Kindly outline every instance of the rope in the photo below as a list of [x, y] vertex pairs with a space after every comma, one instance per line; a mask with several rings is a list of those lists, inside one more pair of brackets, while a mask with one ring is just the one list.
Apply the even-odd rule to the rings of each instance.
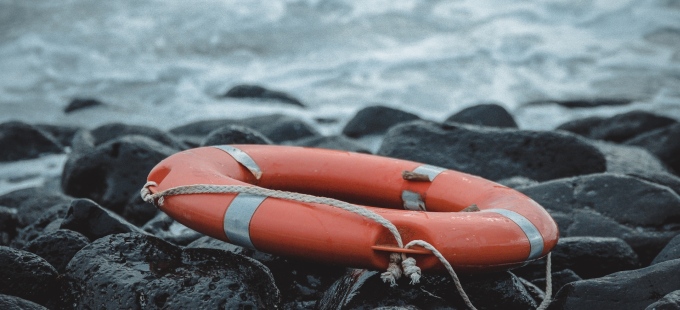
[[[140, 193], [144, 201], [162, 207], [164, 203], [164, 197], [176, 195], [215, 193], [243, 193], [296, 201], [307, 203], [314, 203], [328, 205], [342, 209], [372, 220], [386, 228], [391, 232], [400, 248], [410, 248], [417, 245], [431, 251], [445, 267], [451, 276], [458, 292], [468, 307], [472, 310], [476, 310], [464, 290], [456, 273], [451, 265], [435, 247], [423, 240], [413, 240], [404, 246], [400, 233], [393, 223], [376, 213], [364, 208], [339, 200], [298, 193], [275, 190], [252, 186], [236, 185], [222, 185], [198, 184], [174, 187], [154, 194], [149, 190], [150, 186], [158, 186], [156, 182], [150, 181], [145, 184]], [[403, 274], [411, 279], [410, 284], [418, 284], [421, 276], [421, 269], [416, 266], [416, 260], [399, 253], [391, 253], [387, 270], [381, 274], [381, 279], [392, 287], [397, 286], [396, 282]], [[546, 268], [546, 287], [545, 298], [536, 310], [545, 310], [551, 302], [552, 287], [551, 268], [551, 257], [549, 252], [547, 257]]]

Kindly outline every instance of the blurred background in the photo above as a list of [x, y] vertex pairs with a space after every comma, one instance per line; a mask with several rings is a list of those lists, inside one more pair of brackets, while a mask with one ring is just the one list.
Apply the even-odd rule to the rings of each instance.
[[[511, 112], [522, 129], [551, 129], [568, 120], [593, 115], [608, 116], [637, 108], [680, 119], [680, 1], [667, 0], [647, 1], [431, 1], [269, 0], [265, 1], [215, 0], [187, 1], [134, 0], [110, 1], [64, 0], [0, 0], [0, 122], [19, 120], [31, 123], [70, 124], [89, 128], [115, 121], [167, 129], [201, 119], [244, 117], [278, 112], [294, 115], [315, 124], [323, 134], [337, 133], [359, 108], [378, 103], [414, 113], [437, 122], [466, 107], [483, 102], [498, 102]], [[302, 101], [306, 107], [223, 98], [228, 89], [239, 84], [255, 84], [282, 91]], [[106, 105], [67, 114], [62, 110], [75, 98], [95, 98]]]

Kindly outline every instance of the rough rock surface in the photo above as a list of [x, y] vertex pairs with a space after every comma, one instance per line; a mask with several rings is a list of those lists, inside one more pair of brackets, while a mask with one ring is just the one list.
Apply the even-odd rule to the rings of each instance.
[[648, 306], [645, 310], [676, 310], [680, 309], [680, 290], [676, 290], [666, 295], [658, 301]]
[[15, 296], [0, 294], [0, 309], [7, 310], [47, 310], [47, 308], [35, 303]]
[[58, 293], [58, 287], [56, 281], [58, 273], [49, 263], [39, 256], [32, 253], [11, 248], [10, 247], [0, 246], [0, 294], [12, 295], [43, 305], [47, 305], [54, 300]]
[[655, 155], [671, 168], [676, 174], [680, 174], [680, 123], [676, 123], [676, 124], [640, 135], [626, 142], [626, 144], [631, 145], [638, 146], [646, 149]]
[[380, 155], [422, 162], [477, 175], [493, 180], [497, 180], [517, 176], [521, 176], [540, 181], [606, 171], [606, 158], [600, 151], [585, 140], [574, 135], [552, 132], [545, 132], [503, 129], [456, 124], [452, 123], [441, 125], [424, 122], [411, 122], [393, 127], [386, 135], [378, 153]]
[[305, 105], [298, 99], [284, 92], [275, 90], [271, 90], [261, 86], [257, 85], [242, 84], [233, 87], [225, 93], [224, 97], [233, 98], [248, 98], [257, 99], [272, 100], [288, 104], [304, 107]]
[[72, 230], [80, 233], [91, 240], [95, 240], [111, 234], [126, 233], [132, 232], [137, 233], [144, 234], [145, 232], [136, 226], [126, 221], [121, 217], [110, 211], [103, 208], [92, 201], [87, 199], [76, 199], [71, 204], [59, 228]]
[[64, 151], [62, 146], [52, 135], [33, 126], [22, 122], [14, 121], [0, 123], [0, 145], [3, 145], [0, 149], [0, 162], [14, 161], [19, 160], [36, 158], [44, 154], [62, 153]]
[[80, 233], [70, 230], [61, 229], [52, 233], [43, 235], [33, 240], [26, 245], [25, 250], [38, 255], [43, 258], [54, 267], [60, 273], [64, 272], [66, 266], [73, 256], [81, 249], [89, 243], [89, 239]]
[[359, 110], [356, 114], [345, 126], [342, 131], [342, 134], [354, 138], [374, 134], [381, 134], [385, 132], [391, 127], [397, 124], [420, 119], [417, 115], [397, 109], [385, 106], [369, 106]]
[[231, 244], [206, 236], [204, 236], [188, 245], [187, 248], [209, 248], [218, 249], [246, 256], [256, 260], [260, 262], [269, 268], [282, 295], [282, 304], [291, 308], [295, 308], [304, 307], [306, 303], [314, 304], [335, 281], [345, 273], [346, 268], [339, 266], [332, 266], [305, 261], [290, 259], [246, 248]]
[[271, 140], [259, 132], [250, 128], [238, 125], [230, 125], [216, 129], [209, 133], [207, 137], [201, 143], [202, 146], [218, 145], [231, 144], [274, 144]]
[[680, 234], [679, 234], [673, 238], [654, 259], [650, 264], [655, 264], [670, 260], [676, 259], [680, 259]]
[[166, 214], [161, 212], [155, 217], [146, 223], [142, 228], [146, 232], [154, 235], [164, 240], [177, 245], [187, 245], [195, 240], [204, 236], [204, 235], [185, 226], [171, 218]]
[[665, 295], [680, 289], [680, 259], [676, 259], [649, 266], [641, 269], [618, 272], [604, 277], [573, 282], [566, 285], [556, 294], [553, 302], [548, 309], [554, 310], [559, 309], [599, 310], [606, 309], [643, 309]]
[[72, 198], [67, 196], [60, 192], [50, 190], [43, 187], [32, 187], [14, 191], [0, 196], [0, 205], [16, 209], [17, 224], [19, 228], [23, 227], [35, 221], [44, 215], [45, 211], [56, 205], [70, 202]]
[[480, 104], [466, 108], [452, 115], [445, 120], [445, 122], [453, 122], [484, 126], [506, 128], [518, 128], [518, 127], [513, 117], [505, 108], [498, 104], [494, 103], [488, 103], [486, 104]]
[[88, 149], [74, 148], [74, 152], [70, 154], [65, 166], [62, 176], [62, 188], [64, 192], [75, 197], [92, 199], [103, 206], [116, 212], [121, 213], [125, 205], [133, 194], [138, 193], [144, 184], [149, 171], [159, 162], [177, 151], [146, 137], [138, 136], [125, 136]]
[[182, 249], [152, 236], [136, 234], [117, 234], [98, 239], [77, 253], [68, 265], [64, 277], [64, 285], [61, 306], [71, 308], [75, 303], [78, 308], [137, 309], [276, 309], [279, 303], [279, 293], [267, 268], [249, 258], [219, 250], [209, 249]]
[[363, 145], [355, 140], [341, 135], [337, 136], [324, 136], [305, 138], [298, 140], [289, 142], [290, 144], [300, 146], [322, 148], [348, 151], [364, 153], [370, 153], [367, 147]]
[[616, 142], [623, 142], [645, 132], [664, 127], [677, 123], [675, 119], [657, 115], [643, 111], [633, 111], [606, 118], [602, 118], [594, 117], [567, 122], [557, 127], [558, 130], [565, 130], [594, 139]]
[[261, 133], [274, 142], [277, 143], [285, 141], [297, 140], [302, 138], [319, 135], [318, 131], [313, 127], [300, 119], [281, 114], [274, 114], [270, 115], [258, 116], [242, 119], [224, 119], [200, 121], [174, 128], [170, 132], [176, 135], [183, 136], [191, 136], [198, 137], [202, 140], [211, 132], [222, 127], [233, 125], [239, 125], [251, 128]]

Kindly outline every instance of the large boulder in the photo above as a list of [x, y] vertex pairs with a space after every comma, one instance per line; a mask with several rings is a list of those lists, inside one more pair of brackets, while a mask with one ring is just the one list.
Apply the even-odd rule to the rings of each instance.
[[594, 117], [583, 119], [579, 119], [565, 123], [557, 127], [557, 129], [568, 131], [594, 139], [616, 142], [623, 142], [643, 133], [668, 126], [678, 122], [671, 118], [658, 115], [643, 111], [631, 111], [608, 118]]
[[65, 271], [65, 267], [76, 253], [90, 242], [88, 238], [77, 232], [70, 230], [61, 229], [52, 233], [43, 235], [33, 240], [26, 245], [25, 250], [38, 255], [43, 258], [53, 266], [60, 273]]
[[228, 90], [223, 96], [227, 98], [252, 99], [258, 99], [262, 100], [275, 101], [296, 106], [305, 107], [305, 105], [298, 99], [282, 91], [272, 90], [266, 88], [258, 85], [243, 84], [241, 85], [237, 85]]
[[495, 103], [487, 103], [485, 104], [479, 104], [464, 109], [448, 117], [444, 122], [453, 122], [484, 126], [504, 128], [519, 128], [513, 117], [503, 106]]
[[680, 259], [680, 234], [679, 234], [673, 238], [654, 259], [651, 264], [655, 264], [670, 260]]
[[247, 127], [236, 125], [229, 125], [217, 129], [209, 133], [207, 137], [201, 142], [202, 146], [233, 144], [274, 144], [271, 140], [259, 132]]
[[69, 208], [69, 204], [64, 203], [62, 204], [58, 204], [46, 210], [42, 215], [42, 216], [28, 225], [18, 230], [18, 232], [14, 239], [11, 241], [10, 246], [19, 249], [23, 249], [31, 241], [43, 235], [55, 232], [60, 228], [61, 223]]
[[14, 191], [0, 196], [0, 205], [12, 208], [16, 210], [17, 223], [19, 228], [24, 227], [33, 222], [44, 215], [45, 211], [58, 204], [70, 203], [73, 198], [67, 196], [60, 192], [50, 190], [44, 187], [32, 187]]
[[680, 309], [680, 290], [676, 290], [666, 295], [662, 298], [656, 302], [648, 306], [645, 310], [676, 310]]
[[0, 123], [0, 151], [0, 162], [12, 161], [36, 158], [42, 155], [47, 154], [62, 153], [64, 150], [62, 145], [50, 134], [34, 126], [22, 122], [14, 121]]
[[671, 168], [676, 174], [680, 174], [680, 122], [672, 125], [642, 134], [626, 142], [626, 144], [631, 145], [638, 146], [646, 149], [655, 155]]
[[366, 107], [358, 111], [354, 117], [346, 124], [342, 131], [342, 134], [354, 138], [374, 134], [381, 134], [385, 132], [391, 127], [397, 124], [420, 119], [417, 115], [397, 109], [380, 105]]
[[4, 246], [0, 246], [0, 294], [12, 295], [43, 305], [47, 305], [55, 300], [59, 290], [57, 283], [57, 278], [58, 274], [54, 267], [38, 255]]
[[71, 204], [66, 214], [61, 223], [60, 228], [75, 231], [83, 235], [91, 240], [95, 240], [111, 234], [126, 233], [132, 232], [136, 233], [145, 234], [143, 230], [132, 224], [116, 214], [103, 208], [92, 201], [87, 199], [76, 199]]
[[74, 197], [91, 199], [105, 207], [121, 214], [125, 205], [133, 194], [137, 194], [144, 184], [150, 170], [159, 162], [177, 151], [147, 137], [139, 136], [124, 136], [91, 148], [74, 147], [74, 151], [69, 156], [62, 175], [62, 188], [64, 192]]
[[668, 174], [671, 172], [666, 165], [654, 155], [648, 151], [640, 147], [617, 144], [596, 140], [592, 140], [592, 144], [600, 150], [605, 156], [607, 163], [607, 172], [620, 174], [653, 175]]
[[183, 249], [152, 236], [136, 234], [116, 234], [99, 239], [79, 251], [68, 265], [64, 274], [61, 303], [61, 307], [68, 308], [143, 309], [273, 309], [279, 306], [279, 292], [267, 268], [254, 260], [232, 253], [211, 249]]
[[378, 153], [380, 155], [416, 161], [443, 167], [481, 176], [493, 180], [499, 180], [516, 176], [521, 176], [540, 181], [606, 171], [606, 160], [603, 154], [586, 140], [576, 136], [564, 133], [501, 129], [449, 123], [442, 125], [418, 121], [395, 126], [387, 133]]
[[665, 295], [680, 289], [680, 258], [656, 264], [645, 268], [635, 270], [618, 272], [604, 277], [573, 282], [566, 285], [557, 293], [552, 303], [548, 309], [554, 310], [561, 309], [597, 310], [608, 309], [643, 309]]

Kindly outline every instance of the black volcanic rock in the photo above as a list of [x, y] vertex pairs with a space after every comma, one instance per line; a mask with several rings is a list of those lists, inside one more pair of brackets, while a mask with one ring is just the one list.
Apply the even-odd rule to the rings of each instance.
[[55, 232], [59, 229], [63, 218], [67, 212], [70, 205], [66, 203], [58, 204], [44, 211], [42, 215], [39, 218], [28, 225], [18, 230], [17, 234], [10, 244], [10, 246], [19, 249], [23, 249], [31, 241], [45, 234], [49, 234]]
[[142, 228], [147, 233], [152, 234], [168, 242], [178, 245], [187, 245], [199, 238], [203, 237], [204, 235], [189, 228], [176, 221], [163, 212], [160, 212], [152, 219], [145, 224]]
[[68, 265], [64, 274], [61, 303], [60, 307], [87, 309], [101, 308], [112, 309], [274, 309], [279, 305], [279, 292], [267, 268], [253, 260], [239, 255], [223, 251], [210, 249], [183, 249], [152, 236], [136, 234], [116, 234], [99, 239], [79, 251]]
[[343, 134], [349, 137], [355, 138], [367, 135], [376, 134], [381, 134], [387, 131], [391, 127], [400, 123], [421, 119], [417, 115], [397, 109], [385, 106], [378, 105], [376, 106], [369, 106], [359, 110], [353, 118], [347, 123], [342, 131]]
[[62, 175], [62, 188], [65, 193], [78, 198], [88, 198], [117, 213], [122, 213], [124, 207], [132, 195], [138, 193], [144, 184], [149, 171], [160, 161], [178, 151], [146, 137], [138, 136], [124, 136], [91, 148], [79, 147], [74, 147], [74, 151], [69, 156]]
[[679, 234], [673, 238], [654, 259], [651, 264], [655, 264], [670, 260], [680, 259], [680, 234]]
[[28, 159], [36, 158], [42, 155], [48, 154], [63, 153], [63, 146], [50, 134], [32, 125], [16, 121], [9, 121], [11, 122], [0, 123], [0, 156], [0, 162], [14, 161]]
[[25, 250], [38, 255], [43, 258], [53, 266], [60, 273], [65, 271], [65, 267], [75, 254], [86, 245], [90, 243], [88, 238], [77, 232], [70, 230], [61, 229], [52, 233], [43, 235], [33, 240], [26, 245]]
[[466, 108], [452, 115], [445, 120], [445, 122], [453, 122], [484, 126], [504, 128], [518, 128], [518, 127], [513, 117], [505, 108], [498, 104], [492, 103], [488, 103], [486, 104], [480, 104]]
[[124, 220], [123, 218], [112, 212], [103, 208], [92, 201], [87, 199], [76, 199], [71, 204], [60, 226], [61, 229], [68, 229], [80, 233], [91, 240], [95, 240], [111, 234], [126, 233], [132, 232], [143, 234], [146, 232], [136, 226]]
[[666, 295], [658, 301], [648, 306], [645, 310], [676, 310], [680, 309], [680, 290], [676, 290]]
[[271, 140], [259, 132], [247, 127], [236, 125], [229, 125], [217, 129], [209, 133], [207, 137], [202, 141], [201, 146], [232, 144], [274, 144]]
[[39, 256], [32, 253], [11, 248], [10, 247], [0, 246], [0, 294], [13, 295], [45, 306], [54, 300], [58, 293], [57, 278], [57, 271], [49, 263]]
[[[102, 125], [89, 131], [85, 131], [77, 135], [76, 138], [85, 141], [80, 143], [89, 143], [91, 147], [95, 147], [112, 140], [127, 136], [141, 136], [149, 138], [166, 146], [178, 150], [183, 150], [189, 148], [186, 144], [177, 138], [166, 132], [152, 127], [136, 125], [131, 125], [120, 123], [111, 123]], [[78, 141], [74, 144], [79, 145]]]
[[645, 268], [635, 270], [618, 272], [604, 277], [573, 282], [566, 285], [557, 293], [549, 309], [553, 310], [558, 309], [598, 310], [607, 309], [643, 309], [665, 295], [680, 289], [680, 258], [656, 264]]
[[226, 92], [223, 97], [232, 98], [242, 98], [259, 99], [277, 101], [283, 103], [304, 107], [306, 106], [298, 99], [284, 92], [275, 90], [271, 90], [261, 86], [257, 85], [242, 84], [233, 87]]
[[630, 140], [626, 141], [626, 144], [631, 145], [638, 146], [646, 149], [655, 155], [671, 168], [676, 174], [680, 174], [680, 123], [675, 123], [675, 124], [639, 135]]
[[555, 129], [568, 131], [594, 139], [616, 142], [623, 142], [643, 133], [678, 123], [676, 120], [644, 111], [632, 111], [625, 113], [616, 115], [610, 118], [594, 117], [583, 119], [579, 119], [565, 123]]
[[0, 309], [9, 310], [47, 310], [47, 308], [35, 303], [15, 296], [0, 294]]
[[342, 135], [337, 135], [335, 136], [324, 136], [305, 138], [289, 142], [291, 145], [310, 147], [329, 149], [340, 150], [363, 153], [371, 153], [368, 148], [355, 140]]
[[16, 209], [17, 224], [19, 228], [23, 227], [39, 219], [47, 210], [56, 205], [70, 202], [73, 198], [67, 196], [60, 192], [47, 189], [43, 187], [32, 187], [14, 191], [0, 196], [0, 204], [12, 208]]
[[606, 161], [604, 155], [586, 140], [573, 135], [561, 133], [492, 128], [451, 123], [443, 125], [417, 121], [395, 126], [387, 133], [377, 155], [380, 155], [416, 161], [469, 173], [493, 180], [498, 180], [519, 176], [541, 181], [606, 171]]

